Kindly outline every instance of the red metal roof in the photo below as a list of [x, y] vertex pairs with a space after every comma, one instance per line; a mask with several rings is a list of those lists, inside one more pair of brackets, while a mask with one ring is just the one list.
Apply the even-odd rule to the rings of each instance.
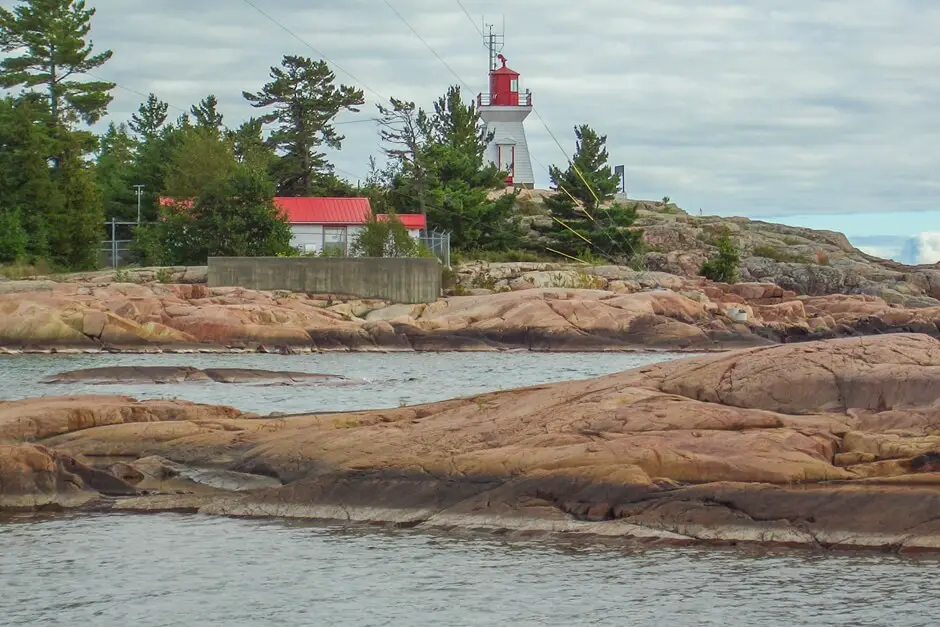
[[[330, 197], [275, 197], [274, 202], [290, 224], [322, 224], [351, 225], [364, 224], [369, 220], [372, 211], [369, 198]], [[426, 228], [425, 216], [421, 214], [399, 214], [398, 216], [405, 228], [421, 230]], [[167, 197], [159, 197], [159, 204], [164, 207], [183, 208], [191, 208], [194, 203], [192, 199], [180, 200]], [[388, 218], [387, 214], [380, 214], [377, 219], [384, 220]]]
[[289, 223], [294, 224], [302, 223], [311, 224], [336, 224], [345, 225], [365, 223], [371, 215], [371, 206], [368, 198], [297, 197], [276, 197], [274, 200], [277, 207], [282, 210]]
[[[426, 220], [424, 215], [420, 214], [398, 214], [397, 216], [403, 225], [410, 230], [422, 230], [426, 229]], [[381, 221], [388, 220], [388, 214], [380, 214], [376, 217]]]
[[517, 72], [505, 66], [492, 70], [491, 70], [490, 74], [502, 75], [519, 76], [519, 72]]

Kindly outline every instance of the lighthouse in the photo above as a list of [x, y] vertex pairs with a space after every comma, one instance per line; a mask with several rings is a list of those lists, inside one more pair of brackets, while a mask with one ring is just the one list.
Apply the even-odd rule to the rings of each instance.
[[[532, 110], [532, 96], [530, 90], [520, 93], [519, 80], [519, 73], [507, 67], [507, 59], [501, 54], [496, 54], [490, 43], [491, 59], [489, 77], [489, 93], [478, 94], [477, 103], [479, 112], [488, 133], [492, 132], [493, 136], [485, 153], [485, 158], [498, 166], [500, 170], [508, 173], [506, 181], [507, 187], [534, 189], [535, 183], [534, 174], [524, 129], [524, 121]], [[501, 67], [496, 67], [497, 60], [501, 63]]]

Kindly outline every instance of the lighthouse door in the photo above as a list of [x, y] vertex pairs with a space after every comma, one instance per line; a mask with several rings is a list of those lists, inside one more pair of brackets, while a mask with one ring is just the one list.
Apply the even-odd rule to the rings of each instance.
[[497, 164], [500, 170], [507, 172], [506, 184], [509, 186], [513, 185], [514, 170], [515, 144], [502, 144], [497, 146], [498, 152], [498, 159]]

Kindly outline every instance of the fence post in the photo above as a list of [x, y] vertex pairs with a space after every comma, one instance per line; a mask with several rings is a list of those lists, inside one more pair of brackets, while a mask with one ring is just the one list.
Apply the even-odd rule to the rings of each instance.
[[117, 254], [116, 226], [116, 218], [112, 216], [111, 225], [111, 244], [112, 266], [113, 270], [117, 268], [118, 259]]

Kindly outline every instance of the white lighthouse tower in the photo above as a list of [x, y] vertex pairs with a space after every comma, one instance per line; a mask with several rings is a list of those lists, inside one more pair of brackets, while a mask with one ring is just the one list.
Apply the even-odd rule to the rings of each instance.
[[[493, 138], [487, 148], [485, 155], [486, 159], [508, 173], [506, 181], [508, 187], [533, 189], [536, 184], [524, 128], [524, 121], [532, 110], [532, 96], [528, 89], [522, 94], [519, 90], [519, 73], [507, 67], [507, 59], [501, 54], [496, 54], [493, 43], [495, 37], [490, 33], [489, 40], [490, 58], [489, 93], [480, 93], [477, 100], [478, 109], [487, 131], [493, 133]], [[497, 60], [501, 62], [501, 67], [496, 66]]]

